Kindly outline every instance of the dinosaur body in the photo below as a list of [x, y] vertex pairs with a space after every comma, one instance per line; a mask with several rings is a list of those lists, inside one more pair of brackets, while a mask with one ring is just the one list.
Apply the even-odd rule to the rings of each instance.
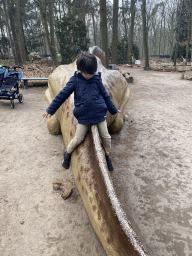
[[[87, 212], [93, 227], [105, 250], [107, 255], [118, 256], [129, 256], [146, 255], [137, 241], [136, 236], [131, 227], [119, 203], [111, 182], [106, 164], [105, 155], [100, 142], [97, 126], [93, 124], [84, 141], [76, 148], [72, 154], [71, 163], [71, 168], [75, 181], [77, 187], [84, 203]], [[113, 116], [107, 113], [107, 123], [110, 132], [115, 133], [119, 132], [123, 125], [123, 110], [129, 98], [130, 91], [124, 78], [117, 70], [108, 70], [102, 65], [101, 61], [98, 57], [98, 71], [102, 73], [102, 81], [107, 91], [116, 107], [121, 110], [121, 114]], [[73, 115], [74, 101], [73, 95], [71, 95], [53, 116], [49, 118], [47, 123], [48, 129], [52, 134], [57, 134], [62, 133], [66, 148], [73, 137], [74, 137], [76, 128], [76, 120]], [[65, 85], [76, 70], [75, 62], [68, 65], [61, 65], [50, 75], [48, 83], [49, 87], [46, 92], [46, 97], [49, 103], [49, 105], [58, 93]], [[96, 54], [99, 50], [100, 55], [102, 55], [101, 50], [97, 47], [93, 47], [89, 51]]]

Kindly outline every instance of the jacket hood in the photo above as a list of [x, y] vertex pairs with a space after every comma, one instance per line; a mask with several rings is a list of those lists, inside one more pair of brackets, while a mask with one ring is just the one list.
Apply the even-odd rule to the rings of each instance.
[[95, 73], [91, 79], [87, 80], [85, 79], [81, 73], [82, 72], [75, 71], [74, 76], [84, 80], [87, 81], [92, 81], [96, 79], [96, 80], [100, 80], [101, 78], [101, 72], [99, 72]]

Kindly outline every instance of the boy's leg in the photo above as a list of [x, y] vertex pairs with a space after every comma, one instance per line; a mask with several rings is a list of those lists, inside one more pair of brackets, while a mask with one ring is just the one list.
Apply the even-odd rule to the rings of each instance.
[[107, 123], [108, 122], [104, 121], [102, 122], [101, 122], [97, 124], [100, 136], [102, 140], [103, 147], [104, 147], [106, 155], [106, 160], [109, 171], [113, 171], [113, 166], [109, 156], [111, 149], [111, 137], [108, 131], [107, 124]]
[[77, 126], [75, 136], [71, 141], [68, 146], [67, 149], [67, 150], [64, 154], [64, 158], [62, 164], [65, 169], [68, 169], [69, 167], [70, 160], [71, 158], [71, 154], [77, 145], [79, 145], [84, 139], [88, 129], [88, 125], [77, 124]]
[[111, 150], [111, 137], [108, 131], [107, 124], [106, 120], [105, 122], [104, 120], [103, 122], [101, 122], [97, 124], [99, 132], [100, 138], [101, 136], [103, 146], [105, 150], [106, 155], [109, 155]]
[[77, 124], [75, 136], [71, 141], [68, 146], [67, 149], [67, 151], [70, 155], [76, 147], [83, 141], [88, 130], [89, 125], [88, 127], [88, 125], [78, 124]]

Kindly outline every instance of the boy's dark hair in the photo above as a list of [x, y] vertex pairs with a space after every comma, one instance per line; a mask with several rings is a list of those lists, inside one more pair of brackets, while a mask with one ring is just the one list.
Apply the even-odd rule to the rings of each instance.
[[86, 74], [91, 74], [93, 75], [97, 70], [97, 60], [95, 56], [95, 55], [92, 54], [87, 52], [82, 52], [82, 54], [81, 52], [77, 58], [76, 65], [77, 65], [77, 69], [81, 72], [88, 73]]

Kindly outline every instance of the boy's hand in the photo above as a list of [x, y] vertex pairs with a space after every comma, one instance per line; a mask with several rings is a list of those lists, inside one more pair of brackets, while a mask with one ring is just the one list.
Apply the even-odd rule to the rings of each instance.
[[119, 109], [117, 113], [121, 113], [121, 111]]
[[50, 114], [46, 112], [46, 113], [43, 114], [43, 118], [46, 117], [47, 118], [53, 116], [51, 115]]

